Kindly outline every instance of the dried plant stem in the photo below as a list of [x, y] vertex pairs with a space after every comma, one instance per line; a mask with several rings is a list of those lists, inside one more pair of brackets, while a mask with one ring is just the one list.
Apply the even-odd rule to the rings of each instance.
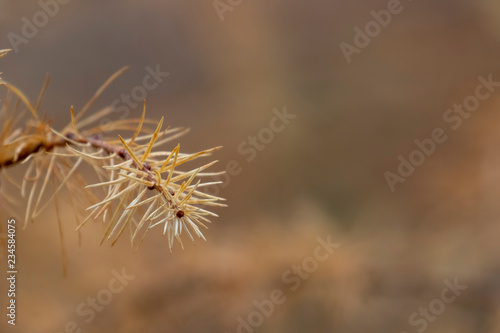
[[[71, 119], [68, 125], [61, 131], [54, 130], [44, 116], [38, 113], [49, 79], [45, 81], [34, 108], [19, 89], [0, 79], [0, 85], [7, 88], [7, 96], [0, 108], [1, 131], [0, 136], [0, 170], [4, 175], [6, 167], [30, 162], [20, 185], [16, 185], [27, 200], [25, 223], [36, 218], [54, 199], [62, 239], [60, 203], [56, 197], [61, 189], [65, 188], [70, 195], [77, 222], [77, 231], [89, 220], [101, 219], [107, 225], [102, 241], [116, 242], [128, 226], [132, 245], [137, 236], [141, 243], [149, 229], [162, 224], [164, 234], [168, 235], [170, 251], [175, 239], [182, 245], [180, 234], [185, 233], [194, 241], [193, 235], [205, 239], [199, 227], [211, 222], [207, 217], [218, 215], [199, 206], [223, 207], [222, 198], [203, 192], [200, 188], [217, 184], [221, 182], [202, 182], [203, 177], [218, 175], [224, 173], [202, 172], [218, 161], [214, 161], [188, 171], [178, 170], [179, 166], [204, 156], [210, 155], [222, 147], [217, 147], [189, 154], [181, 153], [179, 143], [170, 151], [155, 151], [158, 147], [186, 133], [188, 129], [176, 128], [162, 130], [163, 116], [158, 122], [145, 118], [146, 103], [140, 119], [123, 119], [102, 124], [102, 120], [112, 112], [113, 108], [105, 108], [83, 119], [93, 102], [114, 79], [123, 72], [125, 67], [111, 76], [76, 115], [72, 106], [70, 110]], [[82, 162], [88, 163], [96, 173], [100, 183], [88, 185], [77, 169]], [[72, 196], [90, 201], [84, 216], [78, 212]], [[102, 134], [117, 131], [134, 131], [134, 135], [125, 139], [121, 136], [108, 138]], [[41, 203], [51, 179], [57, 183], [48, 200]], [[102, 188], [106, 196], [99, 201], [93, 192]], [[18, 127], [18, 123], [26, 113], [30, 116], [24, 127]], [[20, 100], [27, 109], [17, 114]], [[12, 96], [17, 96], [18, 102], [12, 103]], [[89, 126], [100, 120], [102, 125]], [[141, 229], [144, 235], [139, 237]]]

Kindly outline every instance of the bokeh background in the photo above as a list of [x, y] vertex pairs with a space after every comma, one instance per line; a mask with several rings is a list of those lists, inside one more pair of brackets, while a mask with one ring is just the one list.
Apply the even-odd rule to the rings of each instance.
[[[62, 276], [61, 242], [53, 209], [18, 233], [18, 314], [16, 327], [8, 326], [2, 309], [1, 332], [64, 332], [67, 321], [75, 321], [82, 332], [238, 332], [238, 317], [246, 319], [256, 309], [254, 303], [268, 299], [274, 288], [284, 290], [286, 298], [260, 326], [239, 332], [416, 332], [424, 326], [410, 325], [409, 316], [439, 297], [448, 278], [468, 287], [421, 332], [500, 332], [500, 94], [495, 93], [454, 132], [443, 121], [443, 112], [474, 92], [479, 74], [500, 80], [500, 3], [492, 0], [401, 1], [404, 9], [348, 64], [339, 46], [341, 42], [353, 43], [355, 25], [361, 27], [373, 19], [369, 11], [386, 9], [388, 1], [371, 0], [343, 1], [233, 1], [221, 20], [212, 1], [72, 1], [59, 7], [59, 12], [32, 38], [0, 61], [2, 76], [35, 100], [47, 72], [52, 79], [42, 107], [57, 128], [68, 123], [70, 105], [81, 108], [98, 87], [114, 72], [125, 65], [131, 68], [111, 85], [91, 109], [97, 111], [141, 83], [149, 65], [171, 74], [147, 96], [149, 117], [158, 119], [164, 114], [169, 125], [191, 127], [191, 132], [178, 140], [185, 151], [193, 152], [221, 144], [225, 148], [216, 154], [220, 171], [233, 159], [240, 163], [242, 172], [227, 179], [219, 194], [228, 199], [229, 207], [215, 211], [219, 214], [206, 234], [208, 242], [186, 243], [184, 252], [177, 246], [170, 255], [167, 242], [160, 231], [150, 233], [142, 247], [136, 252], [124, 238], [113, 247], [97, 246], [104, 227], [98, 223], [85, 225], [80, 237], [74, 232], [75, 220], [69, 209], [64, 218], [64, 243], [67, 253], [67, 276]], [[450, 138], [392, 193], [384, 178], [384, 171], [396, 172], [399, 154], [406, 156], [415, 149], [414, 139], [427, 139], [434, 128], [443, 127]], [[24, 16], [29, 19], [42, 8], [36, 1], [0, 1], [0, 48], [11, 48], [8, 33], [21, 34]], [[237, 146], [269, 125], [274, 110], [285, 108], [297, 117], [248, 163]], [[136, 277], [88, 324], [76, 312], [78, 305], [107, 287], [115, 269]], [[292, 292], [282, 278], [283, 273], [314, 254], [317, 238], [329, 238], [341, 245]], [[6, 307], [6, 281], [0, 278], [0, 303]], [[22, 167], [6, 170], [15, 177], [22, 175]], [[25, 207], [12, 207], [21, 221]], [[130, 117], [140, 116], [141, 106], [130, 110]], [[11, 215], [2, 209], [2, 225]]]

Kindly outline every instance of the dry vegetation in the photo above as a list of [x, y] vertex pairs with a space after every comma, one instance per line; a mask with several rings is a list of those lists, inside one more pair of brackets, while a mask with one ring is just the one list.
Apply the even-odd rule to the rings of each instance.
[[[114, 111], [111, 107], [105, 108], [85, 118], [92, 104], [110, 83], [127, 68], [123, 68], [111, 76], [80, 111], [76, 113], [71, 106], [69, 124], [61, 130], [55, 130], [40, 110], [42, 99], [49, 82], [47, 78], [35, 105], [31, 104], [26, 96], [17, 88], [5, 81], [0, 82], [7, 92], [1, 108], [0, 165], [2, 172], [2, 181], [8, 181], [20, 190], [21, 195], [27, 203], [24, 226], [39, 216], [48, 206], [55, 205], [61, 230], [61, 218], [59, 211], [61, 191], [65, 189], [74, 208], [78, 231], [88, 220], [101, 220], [106, 226], [101, 242], [111, 241], [113, 245], [127, 228], [130, 233], [131, 244], [140, 244], [149, 229], [160, 225], [167, 236], [171, 250], [175, 239], [182, 245], [181, 234], [186, 234], [193, 242], [195, 237], [205, 239], [199, 227], [207, 228], [208, 217], [217, 215], [201, 207], [204, 206], [226, 206], [218, 202], [224, 199], [199, 191], [203, 187], [218, 183], [203, 181], [204, 177], [220, 174], [203, 172], [217, 162], [214, 161], [187, 171], [181, 171], [180, 166], [199, 158], [210, 155], [221, 147], [212, 148], [191, 154], [181, 153], [179, 143], [172, 151], [158, 150], [160, 146], [171, 142], [188, 131], [182, 128], [163, 128], [164, 117], [157, 121], [145, 118], [146, 102], [140, 119], [125, 119], [101, 122]], [[85, 162], [94, 170], [100, 182], [89, 185], [77, 169]], [[27, 164], [25, 174], [21, 182], [11, 179], [6, 169], [17, 164]], [[2, 202], [7, 209], [16, 198], [4, 190]], [[111, 133], [133, 132], [128, 139]], [[92, 189], [102, 190], [104, 197], [99, 200], [100, 194], [93, 194]], [[91, 204], [82, 212], [81, 201], [86, 201]], [[3, 50], [0, 55], [5, 55], [8, 50]]]

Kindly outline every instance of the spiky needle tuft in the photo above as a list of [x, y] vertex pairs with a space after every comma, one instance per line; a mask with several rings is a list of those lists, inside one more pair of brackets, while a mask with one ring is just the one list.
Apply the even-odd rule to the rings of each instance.
[[[157, 150], [159, 146], [172, 141], [188, 131], [182, 128], [163, 129], [164, 117], [157, 123], [145, 117], [146, 107], [145, 102], [141, 118], [120, 120], [88, 128], [113, 112], [113, 108], [106, 108], [82, 120], [83, 115], [110, 82], [126, 69], [121, 69], [106, 81], [79, 113], [75, 114], [72, 106], [70, 110], [70, 123], [61, 131], [55, 131], [38, 111], [42, 97], [41, 93], [34, 108], [21, 91], [4, 81], [0, 81], [9, 91], [0, 113], [3, 123], [0, 139], [0, 168], [6, 177], [5, 166], [21, 163], [29, 163], [21, 186], [13, 182], [28, 199], [25, 223], [37, 217], [54, 199], [63, 188], [75, 195], [69, 199], [75, 204], [74, 196], [87, 199], [90, 203], [85, 218], [75, 206], [78, 231], [90, 220], [101, 219], [106, 225], [101, 243], [108, 241], [114, 244], [125, 230], [129, 230], [131, 243], [140, 245], [149, 229], [162, 227], [171, 252], [175, 239], [183, 246], [181, 237], [184, 233], [193, 241], [197, 238], [205, 239], [200, 228], [207, 228], [208, 217], [218, 216], [205, 208], [225, 206], [222, 198], [205, 193], [201, 188], [219, 183], [203, 181], [206, 177], [221, 174], [203, 172], [218, 161], [213, 161], [186, 171], [180, 170], [180, 166], [209, 155], [222, 147], [217, 147], [190, 154], [181, 153], [179, 143], [172, 151]], [[94, 169], [100, 182], [87, 186], [77, 170], [83, 161]], [[15, 128], [19, 120], [14, 117], [21, 101], [31, 113], [24, 129]], [[50, 179], [57, 180], [58, 185], [47, 200], [43, 201]], [[133, 131], [133, 135], [127, 138], [118, 135], [117, 139], [102, 134], [117, 131]], [[105, 197], [100, 200], [93, 194], [94, 190], [102, 190]], [[18, 102], [12, 107], [13, 96], [18, 97]], [[6, 52], [0, 49], [0, 58]], [[151, 128], [151, 124], [156, 124], [156, 128]]]

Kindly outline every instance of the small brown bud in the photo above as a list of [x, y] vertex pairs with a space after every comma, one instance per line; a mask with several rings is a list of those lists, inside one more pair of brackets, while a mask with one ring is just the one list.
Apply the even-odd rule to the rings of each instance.
[[120, 157], [125, 158], [126, 151], [124, 150], [126, 149], [121, 149], [117, 152]]

